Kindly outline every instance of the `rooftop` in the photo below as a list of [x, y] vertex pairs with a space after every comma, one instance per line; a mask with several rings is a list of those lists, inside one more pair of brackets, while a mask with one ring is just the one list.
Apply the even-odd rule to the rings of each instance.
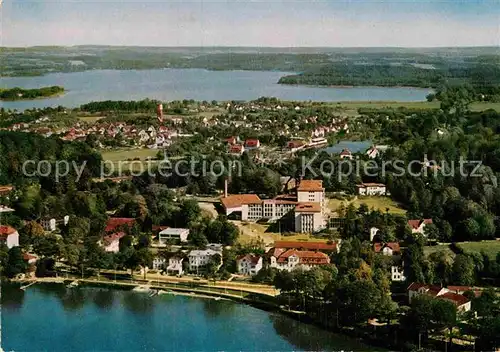
[[297, 191], [313, 191], [320, 192], [324, 191], [323, 185], [322, 184], [322, 180], [301, 180], [297, 189]]
[[261, 200], [257, 195], [253, 194], [241, 194], [237, 195], [230, 195], [226, 197], [221, 198], [221, 201], [223, 205], [226, 209], [228, 208], [232, 208], [239, 207], [244, 204], [259, 204], [263, 202]]
[[319, 250], [335, 251], [337, 248], [337, 243], [314, 242], [292, 241], [275, 241], [274, 246], [275, 250], [283, 248], [288, 249], [292, 248], [296, 249]]
[[320, 203], [316, 202], [301, 202], [303, 203], [298, 203], [296, 207], [295, 208], [295, 212], [301, 212], [305, 213], [310, 212], [321, 212], [321, 207]]

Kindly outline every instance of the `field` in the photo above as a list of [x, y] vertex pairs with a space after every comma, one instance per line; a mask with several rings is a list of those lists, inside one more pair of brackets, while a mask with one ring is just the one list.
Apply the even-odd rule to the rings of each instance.
[[429, 246], [425, 246], [424, 248], [424, 252], [427, 256], [431, 254], [436, 252], [443, 251], [453, 257], [455, 255], [451, 249], [450, 249], [448, 244], [440, 244], [442, 245]]
[[[146, 170], [147, 165], [146, 160], [147, 157], [156, 158], [158, 151], [157, 149], [149, 149], [143, 148], [141, 149], [120, 149], [106, 150], [101, 152], [104, 161], [112, 162], [114, 166], [114, 170], [119, 172], [122, 171], [127, 171], [131, 170], [135, 171]], [[140, 161], [127, 161], [127, 159], [132, 160], [136, 158], [140, 158]]]
[[373, 208], [385, 212], [388, 208], [389, 213], [396, 214], [404, 214], [407, 212], [402, 208], [395, 202], [391, 199], [387, 197], [374, 196], [372, 197], [367, 197], [359, 198], [357, 197], [350, 201], [347, 200], [329, 199], [328, 207], [334, 212], [343, 202], [346, 207], [351, 203], [358, 208], [363, 202], [367, 205], [369, 209]]
[[263, 240], [266, 245], [270, 245], [276, 241], [282, 240], [293, 241], [313, 241], [326, 242], [328, 239], [320, 238], [316, 238], [308, 234], [303, 234], [281, 235], [277, 233], [266, 232], [268, 226], [255, 223], [238, 221], [234, 221], [234, 224], [239, 228], [240, 232], [240, 236], [237, 242], [244, 244], [257, 240]]
[[468, 242], [458, 243], [459, 247], [463, 249], [466, 253], [474, 252], [479, 253], [483, 250], [491, 259], [495, 259], [498, 253], [500, 253], [500, 240], [492, 240], [490, 241], [472, 242]]

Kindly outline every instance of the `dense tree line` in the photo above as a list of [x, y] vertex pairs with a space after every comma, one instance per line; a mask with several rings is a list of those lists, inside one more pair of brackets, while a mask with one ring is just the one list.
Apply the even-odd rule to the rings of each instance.
[[14, 88], [0, 89], [0, 100], [26, 100], [51, 97], [62, 93], [65, 91], [63, 87], [57, 86], [53, 86], [49, 87], [45, 87], [33, 89], [25, 89], [17, 87]]

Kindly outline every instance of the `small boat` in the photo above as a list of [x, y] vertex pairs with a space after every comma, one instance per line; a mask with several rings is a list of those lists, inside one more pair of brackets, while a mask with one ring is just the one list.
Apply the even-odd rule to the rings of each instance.
[[65, 286], [68, 288], [74, 288], [79, 286], [78, 280], [77, 282], [76, 280], [72, 282], [69, 284]]
[[218, 301], [221, 300], [221, 297], [214, 297], [214, 300]]

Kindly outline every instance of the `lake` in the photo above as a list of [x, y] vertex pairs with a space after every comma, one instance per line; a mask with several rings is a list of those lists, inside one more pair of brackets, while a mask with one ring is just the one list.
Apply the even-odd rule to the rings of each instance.
[[252, 351], [371, 350], [371, 348], [345, 336], [334, 334], [310, 325], [302, 323], [281, 315], [260, 310], [246, 305], [224, 300], [216, 301], [212, 299], [169, 295], [151, 297], [146, 293], [122, 290], [84, 287], [68, 288], [61, 284], [37, 284], [24, 291], [13, 285], [2, 285], [2, 348], [6, 351], [131, 351]]
[[138, 100], [147, 98], [165, 101], [192, 99], [200, 101], [222, 100], [252, 100], [263, 96], [274, 97], [285, 100], [314, 101], [423, 101], [431, 89], [397, 87], [323, 87], [277, 85], [279, 78], [288, 73], [265, 71], [211, 71], [200, 69], [164, 69], [162, 70], [96, 70], [72, 73], [56, 73], [35, 77], [0, 77], [0, 87], [5, 88], [17, 87], [28, 88], [57, 85], [62, 86], [69, 91], [64, 95], [56, 98], [27, 101], [0, 102], [1, 107], [22, 110], [35, 107], [59, 106], [74, 107], [91, 101], [112, 100]]

